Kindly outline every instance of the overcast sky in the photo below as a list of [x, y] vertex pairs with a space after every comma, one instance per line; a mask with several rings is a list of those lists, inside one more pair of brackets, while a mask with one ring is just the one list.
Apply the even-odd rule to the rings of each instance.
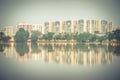
[[42, 23], [46, 21], [64, 20], [68, 20], [87, 19], [102, 19], [106, 20], [111, 21], [117, 26], [120, 26], [120, 0], [0, 0], [0, 27], [10, 26], [14, 26], [18, 24], [17, 23], [21, 22], [25, 22], [38, 24]]

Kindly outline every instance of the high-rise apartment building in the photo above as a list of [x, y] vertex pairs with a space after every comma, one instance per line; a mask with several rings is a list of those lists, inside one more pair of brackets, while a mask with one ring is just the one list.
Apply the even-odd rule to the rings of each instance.
[[54, 26], [55, 34], [59, 34], [60, 32], [60, 22], [59, 21], [55, 21], [54, 24]]
[[44, 34], [47, 34], [49, 31], [50, 25], [49, 27], [49, 22], [45, 22], [44, 25]]
[[94, 34], [96, 29], [96, 20], [91, 20], [91, 33]]
[[101, 20], [101, 33], [104, 34], [107, 32], [107, 21], [105, 20]]
[[54, 32], [55, 34], [62, 33], [76, 33], [80, 34], [85, 32], [93, 34], [97, 34], [95, 33], [100, 34], [106, 34], [107, 32], [111, 32], [113, 29], [112, 22], [109, 22], [105, 20], [87, 20], [82, 19], [78, 20], [71, 20], [61, 21], [49, 22], [45, 22], [44, 31], [45, 33], [50, 32]]
[[95, 32], [97, 33], [101, 33], [102, 32], [101, 29], [102, 31], [101, 26], [101, 20], [96, 20], [96, 27]]
[[31, 37], [32, 31], [33, 24], [32, 26], [32, 24], [24, 23], [18, 23], [17, 25], [17, 29], [18, 31], [21, 27], [22, 28], [27, 31], [29, 32], [29, 33]]
[[112, 23], [113, 22], [108, 22], [107, 26], [108, 24], [107, 28], [107, 32], [111, 32], [113, 30]]
[[78, 20], [77, 26], [77, 30], [78, 34], [85, 32], [84, 31], [85, 25], [84, 24], [84, 20], [82, 19], [80, 20]]
[[65, 23], [65, 21], [61, 21], [60, 24], [61, 24], [60, 27], [60, 33], [65, 33], [66, 29], [65, 26], [66, 28]]
[[67, 20], [65, 23], [66, 32], [65, 30], [66, 33], [71, 33], [72, 24], [71, 20]]
[[79, 32], [77, 30], [77, 20], [73, 20], [72, 22], [71, 31], [73, 33]]
[[42, 33], [42, 25], [40, 24], [32, 24], [32, 31], [38, 31]]

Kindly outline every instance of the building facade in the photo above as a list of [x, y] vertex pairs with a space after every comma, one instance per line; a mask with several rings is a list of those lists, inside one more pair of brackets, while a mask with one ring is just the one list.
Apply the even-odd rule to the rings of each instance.
[[27, 31], [28, 31], [30, 36], [31, 36], [32, 32], [32, 29], [33, 25], [28, 23], [18, 23], [17, 26], [17, 31], [21, 28], [22, 28]]
[[109, 22], [105, 20], [87, 20], [81, 19], [79, 20], [71, 20], [61, 21], [47, 22], [44, 23], [44, 33], [50, 32], [54, 32], [55, 34], [62, 33], [69, 33], [67, 34], [72, 33], [76, 33], [80, 34], [85, 32], [93, 34], [106, 34], [108, 32], [112, 32], [110, 31], [114, 30], [112, 23], [113, 22]]

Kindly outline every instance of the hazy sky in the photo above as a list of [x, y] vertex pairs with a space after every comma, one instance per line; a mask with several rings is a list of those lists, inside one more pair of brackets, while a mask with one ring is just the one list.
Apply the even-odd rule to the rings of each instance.
[[120, 26], [120, 0], [0, 0], [0, 27], [9, 26], [14, 26], [18, 23], [20, 22], [37, 23], [42, 23], [46, 21], [64, 20], [69, 20], [74, 19], [72, 20], [83, 19], [102, 19], [110, 21], [112, 21], [116, 26]]

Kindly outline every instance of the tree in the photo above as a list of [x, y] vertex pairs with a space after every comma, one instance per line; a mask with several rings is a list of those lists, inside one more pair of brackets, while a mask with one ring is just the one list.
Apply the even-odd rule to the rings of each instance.
[[42, 38], [46, 40], [50, 40], [49, 41], [53, 39], [54, 32], [53, 34], [53, 32], [49, 32], [46, 34], [44, 34]]
[[58, 34], [54, 36], [54, 40], [61, 40], [62, 39], [62, 35], [60, 34]]
[[79, 34], [77, 37], [77, 41], [80, 42], [84, 42], [88, 40], [90, 40], [91, 37], [89, 33], [81, 33], [83, 34]]
[[37, 31], [33, 31], [31, 37], [31, 41], [33, 42], [37, 42], [38, 39], [41, 34], [41, 33]]
[[113, 40], [114, 39], [118, 41], [116, 42], [120, 42], [120, 29], [118, 29], [108, 34], [108, 37], [109, 41]]
[[2, 32], [0, 32], [0, 41], [2, 41], [5, 36], [6, 35]]
[[29, 32], [24, 30], [25, 29], [21, 28], [16, 32], [15, 39], [15, 41], [18, 42], [26, 42], [29, 38]]
[[66, 40], [69, 41], [71, 39], [71, 35], [67, 33], [64, 34], [66, 35], [64, 35]]
[[53, 39], [53, 37], [54, 33], [50, 32], [48, 34], [48, 39], [49, 41]]
[[108, 33], [108, 40], [110, 41], [114, 39], [114, 37], [113, 33]]
[[98, 36], [97, 38], [99, 42], [102, 42], [108, 39], [109, 38], [105, 35], [103, 36]]
[[118, 30], [113, 31], [113, 35], [115, 39], [119, 42], [120, 42], [120, 29], [116, 29]]
[[5, 32], [0, 32], [0, 42], [7, 42], [12, 38], [9, 36], [7, 36], [3, 33]]

